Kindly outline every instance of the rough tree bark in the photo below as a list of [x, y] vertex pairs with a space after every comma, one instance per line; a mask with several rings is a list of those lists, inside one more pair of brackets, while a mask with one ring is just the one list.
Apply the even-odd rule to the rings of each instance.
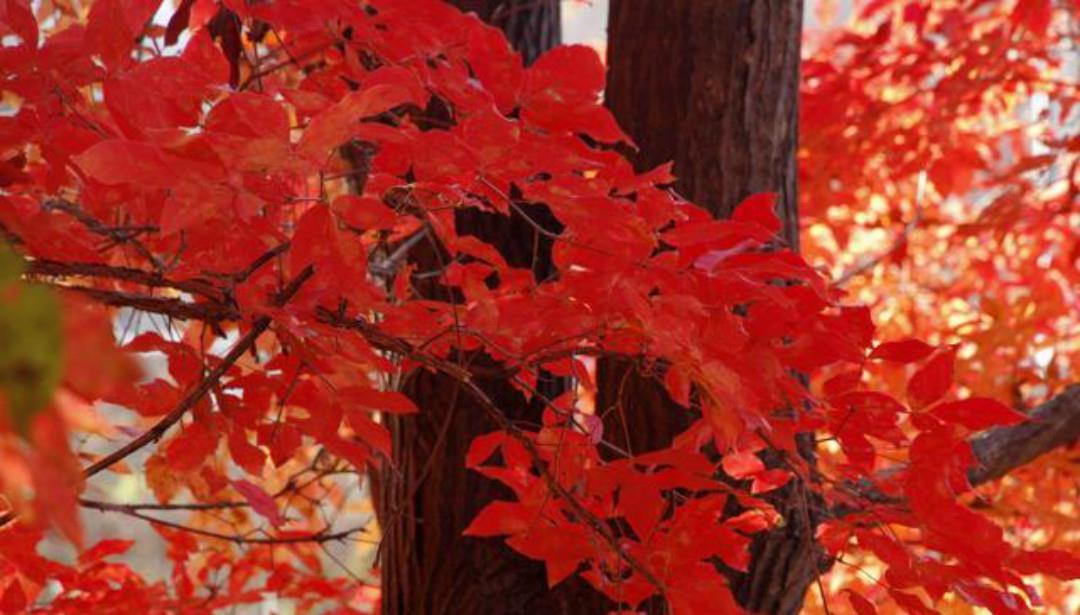
[[[782, 241], [791, 248], [798, 248], [797, 176], [796, 155], [798, 124], [799, 60], [802, 13], [802, 0], [612, 0], [608, 37], [609, 73], [606, 100], [621, 125], [638, 145], [635, 162], [641, 171], [673, 159], [679, 194], [726, 218], [743, 198], [758, 192], [778, 193], [778, 211], [784, 223]], [[806, 591], [824, 562], [813, 540], [814, 513], [807, 514], [805, 486], [794, 484], [780, 491], [776, 504], [789, 523], [753, 544], [750, 574], [732, 574], [732, 590], [745, 609], [765, 613], [797, 613]], [[605, 433], [626, 435], [623, 444], [635, 454], [662, 447], [688, 426], [692, 416], [670, 400], [656, 381], [639, 376], [632, 365], [606, 359], [599, 364], [597, 408], [609, 418]]]
[[[463, 537], [462, 532], [485, 504], [495, 499], [512, 499], [511, 491], [463, 467], [466, 450], [474, 437], [498, 429], [469, 395], [459, 390], [459, 383], [440, 375], [419, 371], [411, 375], [401, 388], [423, 409], [419, 415], [388, 420], [393, 440], [394, 462], [377, 480], [377, 506], [384, 535], [380, 556], [382, 570], [383, 612], [392, 615], [433, 615], [467, 613], [471, 615], [606, 613], [608, 602], [582, 579], [572, 579], [549, 591], [544, 565], [518, 555], [496, 538], [479, 539]], [[502, 29], [528, 63], [559, 42], [559, 3], [554, 0], [457, 0], [453, 3]], [[534, 236], [536, 232], [520, 215], [509, 218], [475, 211], [461, 212], [455, 218], [458, 233], [475, 235], [496, 245], [511, 266], [532, 268], [538, 279], [546, 278], [550, 271], [550, 239]], [[531, 404], [505, 381], [477, 381], [510, 419], [539, 423], [542, 408], [537, 401]], [[557, 222], [542, 205], [522, 204], [525, 211], [549, 228], [557, 228]], [[435, 280], [413, 284], [422, 292], [442, 300], [453, 300]], [[436, 249], [419, 252], [415, 260], [421, 269], [436, 269], [439, 265]], [[540, 383], [543, 391], [554, 394], [558, 382]], [[483, 362], [484, 356], [468, 356], [462, 360]]]

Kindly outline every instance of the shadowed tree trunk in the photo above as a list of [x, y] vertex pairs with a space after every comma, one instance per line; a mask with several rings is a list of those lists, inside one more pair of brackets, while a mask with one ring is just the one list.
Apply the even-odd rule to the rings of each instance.
[[[384, 537], [380, 554], [384, 614], [397, 615], [603, 614], [609, 609], [606, 599], [581, 579], [572, 578], [549, 590], [544, 564], [522, 557], [505, 546], [501, 538], [468, 538], [461, 533], [488, 501], [513, 498], [510, 490], [465, 468], [465, 454], [473, 438], [498, 429], [472, 397], [459, 390], [459, 382], [430, 372], [416, 371], [401, 387], [423, 410], [419, 415], [389, 418], [388, 424], [393, 440], [394, 464], [378, 477], [377, 501]], [[553, 0], [459, 0], [453, 3], [502, 29], [528, 63], [559, 42], [559, 4]], [[534, 236], [537, 231], [519, 216], [507, 217], [475, 211], [460, 211], [456, 217], [457, 233], [475, 235], [497, 246], [511, 266], [531, 268], [539, 280], [548, 276], [550, 272], [550, 239]], [[539, 423], [542, 407], [538, 402], [531, 404], [505, 381], [492, 380], [476, 382], [510, 419]], [[414, 280], [414, 287], [427, 296], [448, 301], [452, 298], [436, 279]], [[419, 246], [414, 261], [422, 271], [440, 268], [439, 255], [429, 246]], [[525, 211], [549, 228], [557, 228], [557, 222], [543, 205], [523, 205]], [[552, 396], [560, 383], [540, 381], [541, 390]], [[483, 362], [484, 356], [468, 356], [463, 360]]]
[[[797, 240], [795, 147], [797, 131], [798, 56], [802, 3], [791, 0], [615, 0], [611, 13], [609, 106], [642, 149], [635, 160], [642, 169], [674, 159], [681, 194], [726, 217], [743, 197], [758, 191], [778, 191], [785, 239], [793, 247]], [[606, 613], [613, 605], [574, 577], [549, 591], [542, 564], [515, 555], [497, 539], [464, 539], [460, 533], [487, 501], [510, 496], [502, 487], [463, 469], [465, 450], [473, 437], [497, 429], [454, 382], [422, 371], [411, 377], [403, 388], [424, 410], [419, 416], [391, 420], [396, 465], [383, 476], [380, 503], [385, 536], [382, 557], [384, 610], [388, 614], [437, 613]], [[736, 594], [746, 607], [760, 612], [796, 612], [817, 567], [808, 526], [794, 515], [794, 503], [803, 494], [789, 487], [778, 507], [790, 516], [786, 530], [754, 546], [755, 564], [750, 575], [732, 580]], [[601, 362], [599, 408], [617, 406], [628, 428], [627, 447], [636, 453], [665, 446], [689, 421], [660, 390], [623, 365]], [[502, 28], [529, 62], [558, 41], [558, 3], [551, 0], [458, 0], [455, 4]], [[458, 231], [495, 242], [512, 266], [532, 266], [539, 280], [550, 274], [549, 246], [540, 245], [540, 258], [534, 258], [534, 231], [521, 220], [471, 213], [458, 217]], [[503, 382], [485, 382], [484, 389], [512, 419], [536, 422], [540, 410]], [[420, 259], [437, 266], [434, 252]], [[532, 215], [545, 216], [545, 208], [537, 206]], [[428, 293], [444, 292], [429, 284]]]
[[[758, 192], [778, 193], [778, 211], [784, 223], [782, 240], [793, 249], [798, 246], [797, 179], [796, 153], [798, 128], [799, 58], [802, 0], [612, 0], [609, 20], [607, 105], [640, 149], [633, 158], [641, 171], [673, 159], [677, 192], [720, 217], [728, 217], [741, 199]], [[750, 574], [732, 576], [732, 588], [739, 602], [752, 612], [796, 614], [823, 561], [813, 539], [814, 518], [806, 514], [808, 498], [804, 486], [793, 484], [777, 492], [775, 504], [787, 520], [785, 526], [754, 542]], [[695, 418], [671, 401], [657, 381], [640, 377], [631, 364], [603, 359], [599, 364], [597, 408], [609, 418], [605, 431], [635, 454], [664, 447]]]

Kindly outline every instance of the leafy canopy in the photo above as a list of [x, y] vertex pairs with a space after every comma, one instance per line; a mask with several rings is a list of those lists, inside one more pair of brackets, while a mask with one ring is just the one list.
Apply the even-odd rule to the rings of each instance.
[[[735, 612], [722, 569], [747, 570], [753, 535], [785, 523], [771, 497], [786, 488], [835, 513], [818, 536], [832, 556], [872, 554], [888, 567], [881, 588], [850, 594], [860, 614], [884, 600], [921, 614], [946, 595], [1002, 613], [1023, 613], [1040, 598], [1022, 576], [1040, 572], [1075, 578], [1079, 562], [1062, 550], [1032, 550], [1008, 541], [998, 524], [966, 505], [971, 434], [1025, 417], [973, 387], [953, 388], [959, 340], [876, 342], [871, 313], [780, 242], [772, 195], [755, 195], [722, 222], [667, 189], [674, 180], [668, 166], [638, 174], [614, 145], [633, 146], [600, 101], [605, 69], [592, 49], [560, 46], [526, 69], [499, 31], [432, 0], [180, 1], [163, 27], [154, 21], [158, 0], [97, 0], [86, 13], [74, 3], [9, 0], [1, 6], [4, 115], [0, 120], [0, 231], [19, 256], [3, 256], [3, 276], [1, 334], [17, 336], [0, 363], [6, 426], [0, 436], [0, 492], [17, 521], [0, 530], [0, 605], [14, 611], [41, 600], [52, 610], [218, 608], [259, 601], [267, 591], [309, 607], [326, 602], [347, 613], [371, 609], [370, 588], [326, 574], [319, 554], [325, 543], [374, 536], [372, 528], [335, 526], [322, 514], [324, 504], [346, 507], [350, 492], [332, 477], [392, 463], [391, 438], [380, 417], [424, 411], [395, 388], [411, 370], [433, 370], [453, 379], [501, 429], [473, 440], [466, 465], [512, 490], [513, 499], [489, 504], [465, 531], [471, 537], [501, 536], [523, 556], [544, 561], [552, 586], [575, 574], [630, 610], [659, 593], [676, 613]], [[632, 456], [604, 437], [601, 421], [579, 402], [593, 386], [584, 358], [632, 357], [699, 419], [667, 449]], [[172, 574], [158, 583], [111, 559], [132, 545], [115, 539], [84, 545], [79, 507], [147, 520], [167, 541]], [[554, 274], [538, 279], [529, 263], [509, 262], [493, 240], [459, 232], [462, 212], [471, 210], [525, 221], [536, 241], [550, 240]], [[577, 388], [545, 403], [542, 425], [513, 423], [476, 383], [478, 377], [503, 377], [532, 399], [540, 372], [576, 378]], [[815, 157], [843, 169], [843, 175], [810, 172], [809, 192], [817, 206], [858, 205], [835, 186], [858, 196], [860, 153]], [[94, 499], [94, 482], [104, 473], [141, 472], [158, 501], [125, 505]], [[822, 63], [809, 65], [813, 83], [881, 98], [874, 76]], [[940, 196], [958, 187], [953, 161], [930, 146], [959, 140], [924, 134], [927, 166]], [[911, 3], [902, 18], [923, 28], [955, 28], [964, 18]], [[798, 452], [795, 435], [807, 432], [836, 445], [821, 468], [811, 468]], [[80, 552], [64, 564], [35, 550], [49, 528], [58, 529]], [[872, 38], [841, 41], [859, 58], [890, 38], [885, 25]], [[1007, 15], [1014, 28], [1041, 28], [1042, 15]], [[806, 117], [831, 128], [842, 123], [826, 116], [811, 97]], [[558, 224], [536, 220], [533, 205], [545, 204]], [[106, 442], [94, 452], [70, 445], [87, 438]], [[163, 371], [144, 369], [149, 357], [165, 358]], [[884, 147], [845, 137], [844, 148]], [[98, 401], [130, 409], [108, 415]]]

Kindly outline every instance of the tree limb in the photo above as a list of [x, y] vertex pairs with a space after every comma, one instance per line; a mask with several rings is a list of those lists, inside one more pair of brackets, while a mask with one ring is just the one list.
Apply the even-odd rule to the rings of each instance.
[[1050, 451], [1080, 439], [1080, 384], [1074, 384], [1058, 395], [1036, 408], [1030, 413], [1028, 421], [1018, 425], [996, 428], [973, 439], [971, 445], [979, 464], [968, 471], [969, 482], [975, 486], [994, 480]]
[[333, 532], [329, 526], [315, 533], [296, 534], [274, 537], [253, 537], [240, 534], [227, 534], [204, 529], [171, 521], [143, 513], [138, 509], [126, 505], [86, 500], [80, 503], [86, 507], [105, 512], [116, 512], [154, 524], [173, 529], [237, 544], [284, 545], [303, 543], [323, 543], [344, 540], [355, 534], [367, 533], [366, 525]]
[[[1056, 396], [1037, 407], [1028, 414], [1028, 420], [1020, 424], [995, 428], [977, 436], [969, 441], [978, 464], [968, 469], [968, 482], [973, 487], [995, 480], [1049, 452], [1080, 439], [1080, 384], [1073, 384]], [[882, 493], [871, 478], [847, 483], [842, 486], [860, 501], [881, 504], [904, 504], [904, 497]], [[846, 503], [833, 508], [833, 517], [840, 517], [859, 512], [858, 504]], [[887, 478], [901, 469], [897, 467], [884, 471], [877, 479]]]
[[211, 284], [197, 280], [187, 280], [175, 281], [158, 274], [140, 269], [96, 263], [72, 263], [43, 259], [33, 259], [26, 262], [26, 275], [63, 277], [72, 276], [82, 276], [112, 279], [131, 282], [151, 287], [168, 288], [203, 296], [214, 301], [223, 301], [225, 298], [221, 290]]

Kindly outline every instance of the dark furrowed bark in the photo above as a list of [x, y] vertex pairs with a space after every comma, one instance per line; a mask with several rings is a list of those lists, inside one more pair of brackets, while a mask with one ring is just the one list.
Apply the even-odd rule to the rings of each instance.
[[[793, 249], [798, 249], [797, 164], [799, 61], [802, 3], [798, 0], [613, 0], [609, 20], [607, 105], [640, 149], [633, 158], [641, 171], [673, 159], [679, 194], [707, 208], [717, 217], [728, 217], [742, 199], [760, 191], [778, 193], [778, 212], [784, 224], [782, 241]], [[731, 574], [732, 589], [741, 604], [753, 612], [798, 613], [806, 591], [825, 562], [812, 537], [817, 521], [815, 507], [804, 486], [793, 483], [775, 495], [775, 503], [788, 523], [753, 543], [750, 574]], [[609, 413], [604, 430], [637, 454], [667, 446], [693, 419], [689, 412], [673, 403], [655, 380], [643, 377], [625, 362], [601, 360], [598, 372], [598, 410]]]
[[613, 0], [609, 20], [608, 58], [609, 68], [606, 103], [640, 148], [634, 160], [641, 170], [672, 160], [678, 180], [676, 188], [681, 195], [709, 209], [716, 217], [727, 218], [742, 199], [756, 192], [778, 192], [779, 212], [785, 224], [783, 238], [790, 246], [797, 247], [798, 233], [796, 152], [798, 129], [799, 57], [802, 16], [802, 0], [628, 0]]
[[[382, 570], [383, 612], [389, 615], [471, 615], [556, 614], [602, 614], [610, 608], [606, 599], [580, 578], [572, 578], [549, 590], [544, 564], [521, 556], [506, 546], [501, 538], [470, 538], [461, 533], [487, 503], [497, 499], [512, 500], [514, 495], [501, 485], [465, 468], [465, 454], [474, 437], [499, 429], [472, 397], [460, 390], [460, 383], [446, 376], [417, 370], [404, 381], [402, 389], [422, 410], [417, 416], [389, 417], [388, 424], [393, 439], [394, 463], [378, 476], [377, 505], [384, 535], [380, 556]], [[559, 4], [552, 0], [458, 0], [453, 3], [502, 29], [528, 63], [559, 42]], [[550, 239], [542, 237], [519, 215], [507, 217], [470, 210], [456, 213], [455, 223], [458, 234], [475, 236], [496, 246], [511, 266], [531, 268], [539, 281], [550, 275]], [[505, 380], [477, 380], [482, 389], [510, 419], [539, 423], [542, 407], [538, 402], [530, 403]], [[421, 246], [412, 259], [420, 270], [435, 270], [444, 265], [436, 246]], [[441, 300], [453, 300], [433, 277], [413, 283], [421, 294]], [[522, 204], [522, 209], [548, 229], [558, 224], [543, 205]], [[560, 382], [541, 383], [542, 392], [554, 396]], [[483, 364], [484, 356], [467, 356], [461, 360]]]

